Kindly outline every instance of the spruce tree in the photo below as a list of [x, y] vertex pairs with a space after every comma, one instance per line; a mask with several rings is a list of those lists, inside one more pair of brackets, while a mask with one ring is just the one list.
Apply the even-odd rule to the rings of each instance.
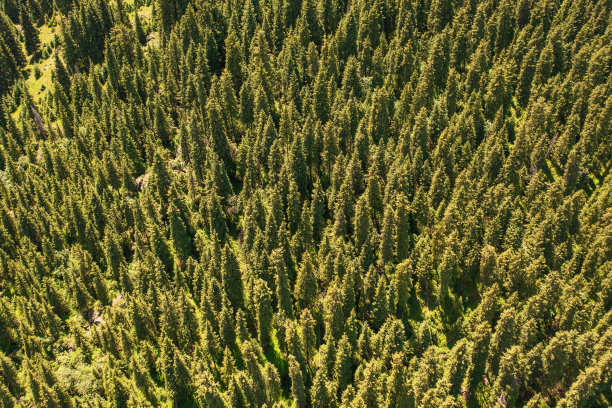
[[611, 380], [612, 280], [610, 276], [610, 84], [609, 7], [603, 2], [399, 0], [395, 2], [316, 0], [145, 1], [1, 0], [0, 25], [0, 406], [149, 406], [444, 407], [470, 405], [587, 407], [607, 404]]
[[289, 359], [289, 375], [291, 379], [291, 389], [292, 395], [294, 399], [295, 406], [299, 408], [304, 408], [307, 406], [308, 402], [306, 397], [304, 384], [303, 379], [302, 372], [298, 363], [294, 356], [290, 354]]
[[226, 241], [223, 251], [221, 262], [221, 273], [223, 286], [232, 306], [236, 309], [242, 307], [243, 301], [243, 286], [239, 264], [233, 251]]
[[253, 300], [254, 304], [256, 321], [257, 321], [258, 338], [264, 348], [270, 347], [271, 338], [272, 316], [272, 309], [270, 292], [265, 281], [259, 279], [255, 282], [254, 293], [253, 291], [254, 298]]
[[62, 89], [65, 94], [69, 94], [70, 88], [70, 77], [67, 71], [65, 66], [60, 58], [58, 53], [56, 51], [54, 59], [54, 77], [60, 85]]
[[289, 279], [287, 275], [287, 269], [284, 260], [284, 253], [282, 249], [277, 249], [272, 252], [271, 257], [271, 262], [274, 269], [276, 296], [279, 310], [289, 317], [293, 317], [293, 311]]
[[28, 55], [35, 54], [38, 50], [40, 42], [38, 31], [31, 21], [31, 17], [25, 5], [22, 5], [20, 12], [20, 22], [22, 29], [24, 37], [25, 43], [25, 48]]
[[304, 309], [311, 305], [317, 296], [317, 282], [311, 258], [307, 254], [302, 265], [298, 270], [297, 278], [294, 290], [294, 296], [300, 309]]
[[139, 13], [136, 10], [134, 17], [134, 30], [136, 34], [136, 36], [138, 40], [141, 45], [145, 45], [147, 40], [146, 35], [142, 26], [142, 24]]
[[206, 203], [208, 219], [208, 224], [210, 228], [211, 233], [213, 233], [217, 236], [219, 240], [224, 241], [226, 237], [227, 231], [227, 226], [224, 213], [220, 203], [217, 195], [213, 188], [209, 190], [208, 198]]
[[336, 360], [334, 369], [335, 377], [340, 394], [350, 383], [352, 378], [352, 347], [348, 340], [346, 334], [338, 341], [337, 348]]
[[395, 223], [394, 214], [392, 208], [389, 206], [386, 207], [384, 219], [381, 232], [381, 239], [379, 251], [380, 255], [380, 259], [381, 265], [387, 265], [393, 263], [394, 246], [393, 237], [393, 226]]

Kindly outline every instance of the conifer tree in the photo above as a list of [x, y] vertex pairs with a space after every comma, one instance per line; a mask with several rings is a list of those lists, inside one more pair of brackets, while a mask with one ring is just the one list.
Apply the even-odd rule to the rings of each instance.
[[165, 34], [169, 34], [172, 27], [177, 18], [176, 4], [175, 0], [157, 0], [155, 4], [157, 13], [158, 13], [157, 18], [158, 23], [159, 31]]
[[304, 384], [301, 370], [299, 365], [297, 361], [293, 355], [289, 355], [289, 375], [291, 379], [291, 389], [292, 395], [294, 399], [296, 407], [302, 408], [306, 407], [308, 403], [306, 397]]
[[134, 30], [136, 34], [136, 36], [138, 40], [141, 45], [145, 45], [147, 40], [146, 35], [142, 26], [142, 24], [139, 13], [137, 11], [134, 16]]
[[191, 254], [192, 241], [188, 230], [179, 211], [181, 211], [172, 203], [169, 210], [170, 226], [171, 237], [176, 254], [180, 260], [180, 262], [184, 262]]
[[362, 195], [357, 202], [355, 213], [355, 223], [354, 227], [355, 245], [356, 249], [361, 249], [366, 242], [371, 236], [371, 219], [372, 209], [368, 205], [365, 195]]
[[224, 305], [221, 311], [221, 316], [220, 314], [219, 321], [220, 331], [221, 337], [226, 347], [233, 347], [235, 343], [236, 337], [234, 323], [232, 317], [232, 313], [229, 308]]
[[221, 262], [221, 275], [224, 289], [232, 306], [236, 309], [242, 307], [243, 301], [243, 286], [239, 264], [233, 251], [226, 241], [223, 251]]
[[393, 236], [393, 226], [395, 223], [393, 209], [389, 206], [387, 206], [381, 232], [381, 240], [379, 252], [380, 254], [380, 261], [382, 265], [392, 264], [393, 260], [394, 249]]
[[168, 198], [168, 194], [170, 187], [171, 179], [165, 163], [162, 157], [162, 153], [158, 150], [154, 154], [150, 177], [149, 181], [149, 185], [157, 195], [162, 203], [166, 203]]
[[156, 136], [165, 147], [169, 147], [171, 142], [171, 137], [166, 117], [160, 106], [160, 103], [158, 102], [155, 108], [155, 114], [154, 118], [155, 126], [155, 132]]
[[211, 232], [215, 233], [219, 240], [224, 241], [226, 237], [227, 231], [227, 226], [224, 214], [218, 197], [214, 189], [209, 189], [208, 199], [206, 203], [207, 208], [208, 222]]
[[410, 205], [407, 198], [402, 194], [396, 199], [395, 220], [395, 233], [394, 237], [395, 241], [395, 253], [398, 263], [409, 257], [412, 244], [412, 235], [411, 214]]
[[31, 17], [25, 5], [22, 5], [20, 12], [20, 22], [22, 29], [25, 41], [25, 47], [27, 54], [35, 54], [39, 47], [40, 41], [38, 31], [31, 21]]
[[338, 342], [337, 347], [336, 361], [334, 369], [336, 382], [338, 383], [340, 394], [351, 381], [352, 373], [352, 347], [345, 333]]
[[225, 406], [368, 407], [535, 406], [585, 407], [609, 405], [612, 280], [610, 276], [610, 85], [609, 7], [604, 1], [459, 1], [431, 0], [367, 1], [305, 0], [301, 1], [117, 0], [2, 0], [0, 7], [0, 395], [0, 406]]
[[271, 262], [274, 269], [276, 293], [276, 296], [279, 310], [289, 317], [293, 317], [293, 311], [289, 281], [287, 274], [287, 269], [284, 261], [283, 250], [281, 249], [277, 249], [272, 252], [271, 257]]
[[239, 408], [243, 408], [247, 407], [247, 403], [246, 403], [244, 394], [242, 390], [236, 381], [234, 377], [232, 377], [230, 384], [228, 388], [228, 397], [230, 406]]
[[304, 309], [310, 306], [317, 296], [317, 282], [310, 256], [307, 255], [304, 259], [302, 266], [298, 269], [297, 278], [294, 290], [294, 296], [300, 309]]
[[270, 347], [271, 336], [272, 314], [272, 309], [270, 293], [268, 286], [263, 280], [258, 279], [255, 284], [255, 290], [253, 293], [255, 297], [253, 301], [255, 309], [256, 315], [258, 334], [258, 338], [264, 348]]
[[313, 384], [310, 390], [310, 398], [313, 408], [317, 407], [318, 408], [327, 407], [330, 402], [331, 398], [329, 392], [328, 387], [325, 376], [322, 370], [317, 370], [314, 377]]
[[62, 88], [65, 94], [69, 94], [70, 88], [70, 78], [65, 66], [60, 58], [58, 53], [56, 51], [54, 59], [54, 77]]

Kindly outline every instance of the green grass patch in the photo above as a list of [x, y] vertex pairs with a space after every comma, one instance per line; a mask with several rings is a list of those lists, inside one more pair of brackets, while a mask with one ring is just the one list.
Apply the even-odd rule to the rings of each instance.
[[29, 66], [30, 70], [30, 74], [26, 80], [28, 91], [36, 104], [40, 103], [45, 95], [52, 87], [52, 75], [54, 68], [53, 57], [49, 58]]
[[[46, 94], [52, 87], [52, 78], [54, 67], [54, 52], [57, 41], [57, 36], [59, 32], [59, 27], [51, 27], [45, 24], [39, 28], [39, 35], [41, 52], [46, 58], [41, 58], [35, 61], [31, 61], [27, 68], [29, 74], [26, 80], [26, 84], [28, 91], [37, 105], [41, 102]], [[45, 49], [48, 49], [45, 56]]]

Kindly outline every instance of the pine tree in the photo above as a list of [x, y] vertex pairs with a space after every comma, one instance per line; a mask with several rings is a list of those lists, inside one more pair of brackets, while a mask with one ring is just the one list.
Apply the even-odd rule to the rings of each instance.
[[138, 40], [141, 45], [145, 45], [147, 41], [146, 35], [143, 29], [141, 20], [138, 11], [136, 11], [134, 17], [134, 29], [136, 36]]
[[159, 139], [163, 146], [170, 147], [172, 139], [166, 117], [160, 106], [160, 103], [158, 102], [155, 108], [155, 117], [154, 115], [155, 131], [156, 137]]
[[294, 399], [295, 406], [299, 408], [305, 408], [308, 403], [306, 397], [304, 384], [301, 370], [299, 365], [296, 359], [293, 355], [289, 355], [289, 375], [291, 379], [291, 389], [292, 395]]
[[383, 211], [383, 204], [380, 187], [380, 184], [377, 176], [373, 174], [368, 176], [368, 182], [365, 194], [366, 194], [368, 207], [372, 209], [374, 221], [375, 225], [379, 225], [382, 217]]
[[68, 95], [70, 88], [70, 77], [62, 61], [59, 57], [59, 55], [56, 51], [54, 58], [54, 77], [60, 85], [64, 93]]
[[[119, 86], [119, 69], [114, 50], [110, 45], [110, 42], [106, 43], [105, 58], [106, 67], [108, 72], [108, 80], [113, 88], [118, 92], [120, 91]], [[64, 51], [64, 58], [69, 66], [76, 65], [76, 57], [71, 54], [76, 53], [76, 50], [70, 50], [68, 46]], [[64, 42], [69, 44], [65, 38]]]
[[491, 396], [491, 402], [495, 403], [499, 400], [513, 406], [518, 398], [519, 386], [517, 379], [521, 372], [521, 359], [522, 355], [520, 346], [514, 346], [505, 353], [501, 360], [499, 373], [493, 386]]
[[491, 336], [491, 327], [485, 322], [476, 327], [472, 334], [473, 339], [471, 349], [470, 362], [468, 368], [468, 372], [465, 377], [464, 382], [464, 386], [471, 390], [475, 390], [482, 377], [482, 375], [485, 371], [487, 355], [489, 351], [489, 343]]
[[38, 50], [40, 42], [38, 31], [31, 21], [31, 17], [25, 5], [21, 7], [20, 14], [20, 22], [22, 29], [25, 41], [25, 47], [27, 54], [35, 54]]
[[390, 119], [388, 109], [388, 102], [386, 93], [380, 88], [379, 92], [375, 93], [372, 98], [371, 109], [368, 116], [368, 133], [372, 141], [377, 144], [380, 141], [386, 142], [388, 134]]
[[244, 394], [242, 390], [234, 377], [231, 378], [230, 384], [228, 388], [228, 397], [230, 404], [230, 406], [240, 408], [247, 408], [247, 403], [246, 403]]
[[175, 0], [157, 0], [155, 4], [157, 13], [156, 19], [157, 18], [159, 32], [160, 31], [166, 35], [169, 34], [172, 27], [177, 18], [176, 4]]
[[221, 267], [222, 281], [224, 289], [232, 306], [236, 309], [241, 308], [243, 304], [243, 286], [239, 264], [233, 251], [226, 241], [223, 251], [223, 254], [221, 262]]
[[412, 224], [410, 204], [404, 194], [400, 194], [396, 199], [395, 222], [396, 222], [394, 240], [395, 238], [395, 245], [396, 249], [395, 253], [398, 263], [409, 257], [412, 246]]
[[218, 386], [209, 371], [204, 370], [195, 377], [195, 400], [202, 406], [207, 406], [213, 408], [221, 408], [225, 406], [225, 404], [218, 390]]
[[183, 262], [191, 255], [192, 241], [190, 234], [177, 207], [172, 203], [169, 210], [170, 226], [171, 237], [173, 243], [173, 247], [179, 259], [179, 263]]
[[324, 306], [325, 314], [324, 320], [325, 324], [325, 333], [329, 333], [329, 335], [335, 339], [339, 339], [342, 335], [344, 323], [344, 312], [342, 308], [342, 299], [339, 298], [341, 294], [339, 288], [334, 285], [330, 287], [325, 298]]
[[[2, 55], [13, 63], [15, 67], [21, 68], [26, 62], [21, 46], [18, 41], [16, 30], [13, 23], [5, 13], [1, 13], [0, 16], [0, 43], [2, 46]], [[17, 17], [12, 20], [15, 21]]]
[[497, 373], [499, 369], [499, 365], [503, 354], [512, 344], [513, 334], [515, 330], [516, 311], [512, 308], [506, 308], [500, 317], [490, 341], [489, 348], [489, 355], [487, 361], [487, 371], [493, 373]]
[[316, 298], [317, 294], [317, 282], [312, 261], [310, 256], [306, 255], [303, 262], [302, 266], [298, 271], [297, 278], [294, 290], [294, 296], [300, 309], [304, 309], [310, 306]]
[[161, 233], [158, 227], [156, 226], [152, 229], [151, 238], [151, 248], [153, 253], [161, 262], [164, 267], [165, 272], [168, 273], [174, 269], [174, 264], [170, 249], [167, 242], [165, 238]]
[[157, 150], [154, 155], [149, 182], [150, 188], [152, 188], [160, 199], [162, 203], [167, 203], [171, 177], [169, 173], [160, 150]]
[[266, 390], [267, 398], [268, 403], [272, 404], [279, 399], [281, 392], [281, 383], [280, 377], [278, 371], [274, 365], [270, 363], [266, 363], [263, 370], [263, 374], [266, 386]]
[[372, 210], [369, 206], [365, 195], [362, 195], [357, 202], [355, 213], [354, 237], [355, 241], [355, 247], [360, 250], [366, 242], [371, 238], [371, 218]]
[[289, 279], [287, 275], [287, 269], [284, 260], [284, 254], [282, 249], [275, 249], [271, 255], [271, 262], [274, 269], [276, 296], [279, 310], [289, 317], [293, 317], [293, 311]]
[[403, 361], [404, 357], [401, 353], [397, 353], [393, 356], [391, 372], [387, 378], [387, 392], [385, 400], [385, 407], [411, 406], [415, 403], [411, 400], [411, 394], [406, 375], [405, 362]]
[[411, 296], [413, 272], [410, 260], [406, 260], [397, 265], [393, 278], [392, 284], [397, 295], [397, 313], [398, 317], [403, 317], [408, 314], [410, 305], [409, 302]]
[[114, 278], [118, 280], [120, 267], [124, 261], [123, 253], [116, 233], [112, 229], [111, 227], [108, 227], [104, 237], [104, 250], [109, 271]]
[[338, 388], [340, 393], [350, 384], [352, 377], [352, 347], [345, 333], [338, 342], [336, 360], [334, 369], [335, 379], [338, 384]]
[[387, 317], [388, 310], [387, 297], [387, 286], [384, 277], [379, 277], [377, 285], [375, 290], [374, 299], [371, 310], [371, 320], [374, 327], [377, 328], [381, 327]]
[[385, 215], [382, 227], [381, 236], [380, 249], [379, 249], [381, 265], [389, 265], [393, 263], [394, 246], [393, 239], [393, 228], [395, 224], [394, 215], [393, 211], [390, 205], [388, 205], [385, 211]]
[[265, 281], [259, 279], [255, 282], [254, 293], [253, 291], [254, 299], [253, 299], [257, 323], [258, 337], [261, 344], [264, 349], [270, 346], [271, 339], [272, 315], [272, 309], [270, 293], [268, 286]]
[[224, 305], [221, 311], [219, 319], [219, 323], [221, 338], [226, 346], [233, 348], [236, 340], [235, 325], [233, 320], [232, 315], [231, 309]]
[[530, 96], [531, 90], [531, 83], [535, 74], [536, 65], [538, 56], [538, 52], [537, 48], [531, 48], [523, 59], [518, 78], [516, 96], [519, 103], [522, 107], [526, 106]]
[[222, 109], [218, 102], [214, 99], [210, 99], [206, 107], [208, 135], [212, 145], [213, 149], [221, 159], [225, 165], [226, 169], [229, 169], [229, 173], [232, 174], [232, 160], [230, 156], [230, 149], [227, 137], [225, 124], [223, 117]]
[[173, 365], [172, 369], [174, 373], [175, 390], [174, 391], [175, 399], [175, 403], [179, 403], [187, 400], [187, 396], [191, 394], [191, 373], [185, 361], [178, 349], [174, 354], [174, 358]]
[[240, 45], [240, 41], [237, 35], [234, 31], [231, 31], [225, 40], [225, 66], [231, 77], [235, 91], [239, 91], [241, 89], [243, 82], [243, 69], [242, 65], [243, 61], [242, 48]]
[[508, 46], [512, 39], [512, 31], [511, 8], [510, 10], [511, 5], [509, 1], [505, 1], [500, 5], [499, 12], [497, 21], [496, 36], [496, 45], [497, 53]]
[[310, 364], [315, 350], [317, 338], [315, 331], [315, 327], [316, 323], [309, 309], [305, 309], [301, 312], [300, 319], [300, 339], [306, 363], [308, 367]]
[[311, 403], [313, 408], [321, 408], [329, 406], [330, 402], [333, 401], [333, 397], [330, 393], [323, 370], [317, 370], [313, 382], [312, 386], [310, 390], [310, 397]]
[[215, 233], [219, 240], [223, 242], [226, 238], [227, 230], [227, 226], [224, 213], [218, 198], [217, 194], [214, 189], [210, 189], [208, 194], [208, 198], [206, 202], [206, 209], [208, 217], [208, 224], [212, 233]]

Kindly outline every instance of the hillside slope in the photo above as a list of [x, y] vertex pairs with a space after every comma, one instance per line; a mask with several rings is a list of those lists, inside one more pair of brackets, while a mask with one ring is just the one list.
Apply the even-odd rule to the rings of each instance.
[[610, 1], [593, 0], [131, 0], [0, 0], [0, 318], [0, 406], [183, 407], [604, 407], [612, 405], [612, 35]]

